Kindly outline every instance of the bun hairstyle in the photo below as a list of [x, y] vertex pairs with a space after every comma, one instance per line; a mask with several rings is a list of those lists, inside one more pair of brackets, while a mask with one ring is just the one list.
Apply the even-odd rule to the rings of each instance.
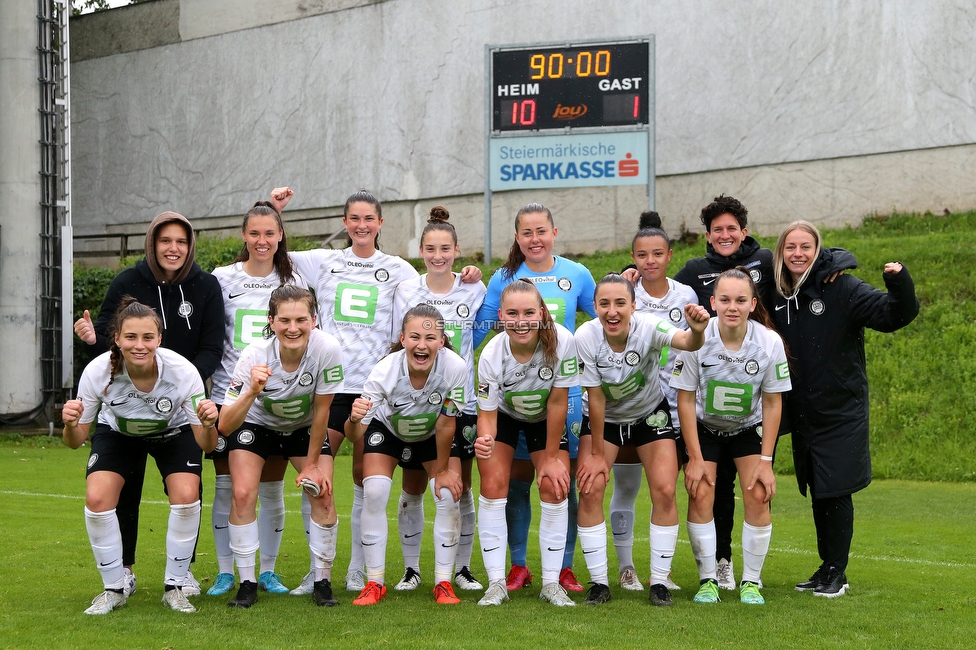
[[430, 232], [437, 231], [441, 231], [449, 233], [454, 244], [458, 244], [457, 234], [454, 226], [448, 222], [450, 215], [447, 209], [442, 206], [438, 205], [431, 208], [427, 224], [422, 232], [419, 245], [423, 246], [425, 236]]
[[632, 241], [632, 253], [636, 246], [638, 238], [654, 236], [662, 237], [666, 243], [668, 250], [672, 249], [672, 242], [669, 236], [662, 228], [662, 220], [659, 214], [655, 211], [646, 211], [641, 213], [639, 220], [639, 229]]
[[[348, 216], [351, 205], [357, 202], [363, 202], [369, 204], [375, 209], [377, 218], [382, 221], [382, 208], [378, 199], [364, 188], [348, 197], [344, 205], [343, 214], [344, 219]], [[378, 251], [379, 247], [378, 241], [379, 239], [379, 231], [374, 239], [374, 246]], [[352, 246], [351, 238], [347, 236], [347, 246]]]
[[500, 296], [499, 305], [503, 304], [508, 296], [515, 293], [531, 293], [536, 297], [542, 318], [538, 327], [540, 340], [543, 350], [543, 359], [545, 364], [553, 366], [558, 362], [557, 348], [558, 344], [558, 337], [553, 318], [535, 284], [526, 278], [519, 278], [505, 287]]
[[108, 333], [110, 344], [110, 379], [104, 390], [105, 395], [114, 381], [115, 376], [122, 372], [124, 365], [124, 359], [121, 349], [116, 342], [116, 338], [121, 331], [126, 320], [133, 318], [149, 318], [153, 320], [157, 328], [157, 332], [161, 335], [163, 327], [162, 319], [156, 311], [144, 304], [140, 303], [130, 295], [125, 295], [121, 300], [110, 324]]
[[[444, 347], [453, 351], [454, 349], [449, 338], [444, 331], [444, 321], [443, 317], [436, 307], [423, 303], [419, 303], [405, 313], [401, 322], [400, 333], [402, 335], [406, 328], [407, 323], [414, 318], [424, 318], [433, 320], [435, 324], [435, 328], [441, 331]], [[395, 352], [404, 349], [399, 337], [391, 346], [391, 352]]]
[[310, 314], [314, 317], [317, 312], [317, 303], [313, 294], [306, 289], [293, 284], [286, 284], [280, 286], [272, 292], [269, 300], [268, 311], [268, 323], [263, 330], [263, 334], [265, 338], [270, 338], [274, 336], [273, 330], [271, 326], [271, 322], [277, 315], [280, 305], [285, 302], [304, 302], [307, 306]]
[[515, 219], [515, 228], [516, 236], [506, 261], [501, 268], [505, 279], [511, 279], [517, 271], [526, 258], [519, 245], [517, 235], [520, 222], [523, 215], [535, 213], [540, 213], [546, 215], [550, 226], [554, 227], [554, 222], [551, 211], [545, 206], [540, 203], [530, 203], [521, 208], [518, 212]]
[[[252, 216], [273, 216], [282, 235], [273, 258], [273, 264], [282, 284], [289, 284], [294, 281], [294, 271], [288, 254], [286, 234], [280, 214], [269, 201], [257, 201], [245, 215], [243, 221], [241, 229], [242, 233], [246, 230], [249, 221]], [[250, 259], [246, 243], [232, 263], [244, 262]]]

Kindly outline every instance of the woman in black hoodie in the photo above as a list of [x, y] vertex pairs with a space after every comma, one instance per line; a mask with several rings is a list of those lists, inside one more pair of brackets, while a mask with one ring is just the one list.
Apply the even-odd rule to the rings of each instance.
[[814, 591], [816, 596], [834, 597], [843, 595], [848, 587], [846, 573], [852, 537], [854, 512], [852, 494], [866, 487], [871, 481], [868, 410], [869, 406], [864, 344], [864, 327], [889, 333], [908, 325], [918, 314], [919, 306], [911, 276], [900, 262], [886, 263], [883, 276], [887, 294], [850, 275], [842, 275], [834, 282], [825, 284], [823, 279], [856, 265], [846, 252], [823, 248], [819, 230], [808, 222], [798, 221], [788, 225], [779, 238], [774, 253], [775, 296], [773, 314], [777, 328], [787, 342], [791, 359], [792, 391], [786, 396], [793, 437], [793, 452], [796, 475], [802, 495], [809, 486], [821, 565], [809, 580], [795, 585], [798, 591]]
[[[161, 346], [179, 353], [195, 366], [205, 383], [220, 364], [224, 334], [223, 321], [223, 301], [219, 284], [211, 274], [204, 272], [194, 260], [195, 236], [190, 222], [178, 213], [168, 211], [160, 214], [151, 222], [145, 238], [145, 258], [119, 273], [109, 286], [97, 319], [93, 323], [87, 310], [74, 325], [75, 332], [97, 355], [109, 349], [108, 331], [112, 317], [123, 297], [129, 295], [158, 312], [163, 322]], [[135, 578], [131, 573], [131, 566], [135, 561], [139, 509], [145, 468], [145, 457], [142, 462], [134, 462], [124, 484], [117, 508], [123, 543], [123, 563], [126, 568], [126, 597], [135, 591]], [[199, 588], [188, 584], [183, 592], [188, 595], [199, 593]]]

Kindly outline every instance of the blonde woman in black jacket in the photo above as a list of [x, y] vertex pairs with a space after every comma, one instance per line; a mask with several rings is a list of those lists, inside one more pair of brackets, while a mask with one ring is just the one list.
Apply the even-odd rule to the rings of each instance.
[[853, 534], [853, 495], [871, 482], [869, 442], [869, 404], [864, 345], [864, 327], [889, 333], [908, 325], [920, 311], [910, 273], [900, 262], [888, 262], [883, 270], [887, 294], [848, 274], [839, 276], [834, 283], [823, 283], [824, 278], [855, 266], [846, 252], [823, 248], [821, 235], [815, 226], [802, 220], [788, 225], [779, 237], [774, 253], [775, 296], [773, 314], [776, 326], [788, 344], [791, 365], [792, 391], [786, 396], [793, 435], [793, 453], [800, 493], [810, 489], [819, 556], [823, 562], [810, 579], [795, 586], [799, 591], [813, 591], [816, 596], [835, 597], [843, 595], [849, 586], [846, 571]]

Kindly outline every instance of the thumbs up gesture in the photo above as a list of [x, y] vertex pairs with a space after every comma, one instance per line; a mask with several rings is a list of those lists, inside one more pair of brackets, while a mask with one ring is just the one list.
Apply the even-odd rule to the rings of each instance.
[[85, 309], [83, 316], [75, 322], [73, 327], [76, 334], [82, 341], [89, 345], [94, 345], [96, 342], [96, 336], [93, 324], [89, 311]]

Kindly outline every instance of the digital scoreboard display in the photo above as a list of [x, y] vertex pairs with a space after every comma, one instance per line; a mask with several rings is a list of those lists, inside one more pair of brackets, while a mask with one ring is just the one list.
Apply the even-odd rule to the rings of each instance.
[[649, 61], [649, 44], [645, 42], [605, 43], [567, 47], [539, 47], [492, 51], [491, 75], [493, 106], [492, 127], [494, 131], [527, 131], [573, 127], [648, 125]]

